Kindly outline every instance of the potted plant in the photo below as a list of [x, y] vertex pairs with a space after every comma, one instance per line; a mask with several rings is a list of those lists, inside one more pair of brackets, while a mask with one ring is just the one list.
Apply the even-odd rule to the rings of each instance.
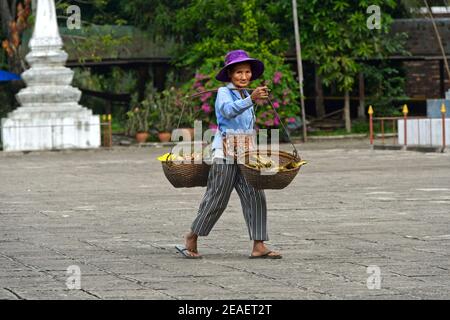
[[[183, 136], [188, 136], [190, 140], [195, 140], [194, 133], [194, 128], [195, 120], [199, 119], [198, 111], [195, 110], [195, 101], [190, 100], [184, 95], [182, 90], [177, 90], [175, 94], [176, 99], [175, 100], [175, 104], [177, 108], [176, 121], [178, 125], [179, 122], [179, 129], [183, 131]], [[184, 110], [182, 114], [182, 112], [184, 104]]]
[[159, 132], [159, 138], [161, 142], [166, 142], [170, 141], [171, 137], [171, 133], [174, 128], [176, 124], [177, 117], [181, 111], [177, 106], [176, 101], [176, 90], [172, 87], [161, 92], [155, 95], [155, 104], [157, 108], [158, 112], [158, 120], [156, 126]]
[[151, 108], [151, 104], [146, 100], [141, 103], [137, 102], [137, 95], [133, 95], [132, 101], [133, 109], [127, 112], [127, 117], [126, 130], [128, 135], [135, 136], [138, 143], [146, 142], [149, 136], [149, 120]]

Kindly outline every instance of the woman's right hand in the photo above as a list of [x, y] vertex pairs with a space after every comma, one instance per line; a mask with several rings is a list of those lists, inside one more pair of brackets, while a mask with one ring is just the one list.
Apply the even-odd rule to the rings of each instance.
[[268, 98], [268, 90], [267, 86], [261, 86], [263, 87], [258, 87], [252, 92], [251, 97], [252, 101], [254, 101]]

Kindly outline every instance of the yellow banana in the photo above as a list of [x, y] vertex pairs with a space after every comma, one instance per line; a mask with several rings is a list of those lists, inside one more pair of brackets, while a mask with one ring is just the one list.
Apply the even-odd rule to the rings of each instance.
[[169, 153], [167, 153], [163, 155], [156, 159], [162, 162], [173, 161], [190, 161], [201, 160], [202, 158], [202, 154], [198, 154], [194, 153], [185, 155], [176, 155]]
[[157, 160], [162, 161], [160, 162], [173, 161], [173, 154], [167, 153], [157, 158]]

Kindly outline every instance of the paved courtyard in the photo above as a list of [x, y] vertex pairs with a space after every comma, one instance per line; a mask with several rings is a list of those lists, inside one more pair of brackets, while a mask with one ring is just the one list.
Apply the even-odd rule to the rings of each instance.
[[[200, 238], [199, 249], [204, 256], [203, 260], [185, 260], [177, 253], [173, 246], [180, 243], [196, 213], [205, 188], [174, 189], [165, 178], [156, 157], [166, 152], [167, 148], [116, 147], [111, 150], [19, 153], [11, 154], [0, 152], [0, 299], [433, 299], [450, 299], [450, 154], [370, 150], [365, 142], [331, 142], [299, 145], [300, 153], [309, 163], [286, 190], [268, 191], [270, 246], [284, 254], [282, 260], [251, 260], [247, 258], [251, 248], [237, 195], [233, 193], [230, 205], [208, 238]], [[69, 267], [81, 272], [80, 289], [69, 290], [66, 281], [75, 274], [66, 273]]]

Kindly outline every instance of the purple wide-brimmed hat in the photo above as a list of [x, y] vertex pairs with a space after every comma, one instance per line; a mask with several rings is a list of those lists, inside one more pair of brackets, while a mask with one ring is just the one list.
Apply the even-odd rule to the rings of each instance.
[[248, 62], [251, 64], [252, 76], [251, 80], [254, 80], [258, 78], [263, 74], [264, 70], [264, 64], [260, 60], [254, 59], [249, 57], [248, 53], [243, 50], [235, 50], [227, 53], [225, 57], [225, 65], [216, 76], [217, 80], [225, 82], [230, 82], [231, 80], [228, 74], [228, 68], [232, 65], [239, 63]]

